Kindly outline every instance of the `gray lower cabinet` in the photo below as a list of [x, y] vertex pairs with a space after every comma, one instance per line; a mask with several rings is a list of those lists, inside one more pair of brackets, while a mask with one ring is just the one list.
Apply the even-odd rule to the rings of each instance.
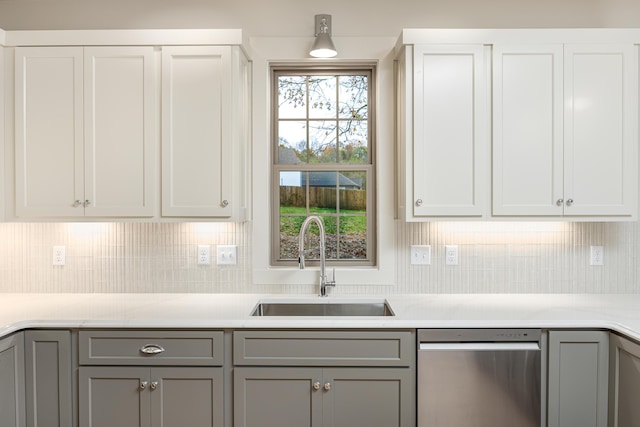
[[607, 427], [608, 390], [609, 336], [608, 332], [600, 331], [550, 331], [548, 349], [549, 353], [548, 366], [548, 427]]
[[640, 427], [640, 405], [638, 399], [640, 395], [640, 344], [612, 333], [610, 337], [610, 353], [611, 357], [610, 364], [609, 427]]
[[80, 425], [84, 427], [179, 427], [183, 426], [198, 427], [223, 427], [223, 368], [193, 367], [92, 367], [79, 367], [79, 391]]
[[224, 427], [224, 343], [222, 331], [136, 330], [84, 330], [79, 332], [79, 426], [87, 427]]
[[18, 333], [0, 340], [0, 427], [25, 427], [26, 423], [25, 409], [24, 372], [24, 338], [23, 333]]
[[280, 427], [284, 426], [309, 427], [415, 427], [415, 333], [411, 331], [234, 331], [234, 427]]
[[413, 396], [411, 388], [413, 373], [408, 369], [386, 368], [302, 368], [247, 367], [234, 369], [234, 419], [236, 427], [279, 427], [283, 426], [310, 427], [350, 427], [357, 426], [378, 427], [413, 426], [413, 418], [410, 414]]
[[68, 427], [74, 425], [72, 414], [73, 413], [71, 337], [71, 330], [29, 330], [24, 332], [25, 336], [25, 360], [26, 415], [27, 427]]

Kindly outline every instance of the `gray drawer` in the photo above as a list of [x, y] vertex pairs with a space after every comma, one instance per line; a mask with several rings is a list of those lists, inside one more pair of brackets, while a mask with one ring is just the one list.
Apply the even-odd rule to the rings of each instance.
[[414, 360], [415, 344], [415, 334], [411, 331], [261, 331], [234, 331], [234, 365], [310, 366], [411, 366]]
[[224, 361], [223, 346], [223, 331], [149, 331], [145, 330], [125, 331], [81, 330], [79, 334], [79, 360], [81, 365], [171, 365], [194, 366], [222, 366]]

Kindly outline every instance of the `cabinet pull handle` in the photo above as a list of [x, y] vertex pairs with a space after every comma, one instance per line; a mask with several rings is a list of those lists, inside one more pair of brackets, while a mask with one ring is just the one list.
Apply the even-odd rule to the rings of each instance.
[[320, 383], [321, 382], [317, 381], [313, 383], [312, 388], [315, 390], [319, 390], [320, 388]]
[[324, 384], [324, 389], [328, 391], [331, 389], [331, 385], [330, 382], [328, 382]]
[[568, 206], [572, 206], [573, 202], [574, 203], [573, 199], [569, 199], [566, 201], [566, 205]]
[[158, 386], [158, 382], [156, 381], [152, 381], [154, 382], [151, 382], [150, 386], [151, 390], [156, 390]]
[[148, 383], [145, 381], [146, 382], [141, 382], [139, 386], [140, 391], [141, 390], [145, 390], [147, 386]]
[[562, 206], [564, 202], [564, 199], [561, 198], [557, 200], [556, 203], [557, 206]]
[[153, 344], [148, 344], [143, 346], [140, 350], [141, 353], [149, 355], [154, 355], [162, 353], [166, 350], [165, 349], [159, 345]]

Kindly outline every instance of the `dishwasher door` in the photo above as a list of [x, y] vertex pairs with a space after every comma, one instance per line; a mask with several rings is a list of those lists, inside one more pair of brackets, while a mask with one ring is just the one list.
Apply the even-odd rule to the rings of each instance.
[[420, 330], [418, 334], [419, 341], [418, 356], [418, 427], [538, 427], [542, 426], [541, 401], [541, 361], [540, 330]]

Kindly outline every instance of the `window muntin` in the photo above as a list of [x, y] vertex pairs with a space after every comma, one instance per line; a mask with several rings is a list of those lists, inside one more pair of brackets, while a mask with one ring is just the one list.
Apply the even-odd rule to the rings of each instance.
[[[373, 136], [370, 114], [373, 104], [372, 80], [374, 72], [372, 67], [316, 71], [312, 68], [272, 69], [274, 95], [272, 99], [278, 103], [273, 106], [274, 151], [274, 192], [272, 216], [274, 225], [273, 231], [272, 260], [274, 264], [295, 264], [298, 256], [298, 234], [302, 223], [308, 215], [318, 215], [323, 219], [326, 235], [327, 260], [342, 264], [375, 265], [374, 189]], [[313, 225], [309, 232], [307, 245], [317, 246], [317, 228]], [[308, 259], [318, 258], [319, 254], [310, 253]]]

